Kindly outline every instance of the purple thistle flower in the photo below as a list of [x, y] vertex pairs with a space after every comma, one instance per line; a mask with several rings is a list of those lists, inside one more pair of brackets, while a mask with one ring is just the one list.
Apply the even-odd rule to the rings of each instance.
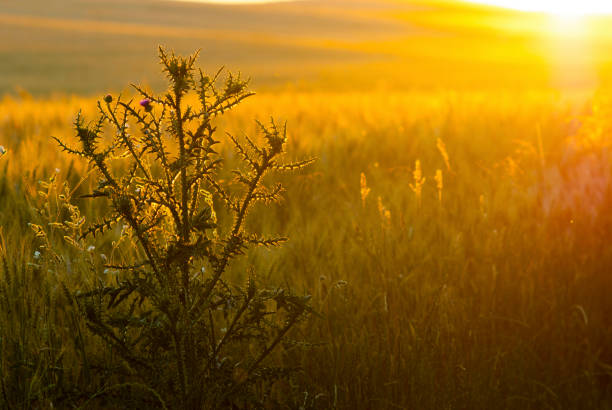
[[143, 98], [139, 103], [145, 110], [146, 111], [151, 111], [152, 108], [151, 101], [149, 98]]

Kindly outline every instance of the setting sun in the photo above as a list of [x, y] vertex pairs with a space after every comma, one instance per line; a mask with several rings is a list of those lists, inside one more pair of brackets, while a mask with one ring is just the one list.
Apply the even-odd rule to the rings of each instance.
[[542, 12], [563, 15], [574, 15], [612, 14], [612, 3], [606, 0], [595, 0], [571, 1], [545, 0], [477, 0], [472, 2], [486, 4], [525, 11]]

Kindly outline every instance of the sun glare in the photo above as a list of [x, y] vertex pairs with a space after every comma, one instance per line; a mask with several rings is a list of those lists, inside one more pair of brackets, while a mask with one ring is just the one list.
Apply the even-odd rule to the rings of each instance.
[[486, 4], [524, 11], [541, 12], [565, 16], [576, 16], [600, 14], [612, 14], [612, 2], [609, 0], [583, 0], [579, 1], [573, 0], [475, 0], [471, 2]]

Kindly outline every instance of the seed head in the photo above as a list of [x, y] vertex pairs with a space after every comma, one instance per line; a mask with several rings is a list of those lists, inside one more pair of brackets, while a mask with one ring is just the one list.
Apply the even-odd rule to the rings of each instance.
[[112, 95], [108, 94], [104, 97], [104, 100], [105, 102], [110, 104], [113, 100], [113, 99]]
[[451, 171], [450, 163], [449, 160], [449, 156], [446, 149], [445, 143], [439, 138], [438, 137], [436, 145], [441, 155], [442, 156], [447, 169], [447, 171]]
[[426, 178], [423, 176], [421, 168], [420, 160], [415, 160], [415, 168], [413, 174], [414, 184], [409, 184], [410, 188], [415, 194], [417, 201], [417, 203], [420, 207], [421, 200], [422, 186], [424, 185]]
[[441, 204], [442, 199], [443, 181], [443, 177], [442, 170], [437, 168], [436, 173], [434, 179], [435, 179], [438, 192], [438, 199]]
[[362, 203], [362, 205], [365, 209], [366, 198], [370, 192], [370, 188], [367, 186], [367, 182], [365, 174], [362, 172], [360, 176], [360, 191]]
[[386, 227], [390, 227], [391, 225], [391, 214], [389, 210], [385, 207], [380, 196], [378, 196], [378, 208], [379, 214], [383, 222], [383, 226]]

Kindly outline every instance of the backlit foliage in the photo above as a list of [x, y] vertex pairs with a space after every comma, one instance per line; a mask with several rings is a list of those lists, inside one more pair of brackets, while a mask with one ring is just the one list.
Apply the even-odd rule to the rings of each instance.
[[[114, 353], [107, 363], [100, 357], [87, 358], [115, 381], [87, 399], [90, 404], [115, 400], [138, 407], [154, 406], [182, 409], [218, 408], [262, 404], [268, 397], [260, 387], [285, 377], [289, 369], [267, 366], [265, 360], [286, 337], [289, 330], [309, 312], [308, 297], [295, 296], [287, 289], [261, 289], [251, 268], [245, 284], [241, 287], [225, 278], [231, 262], [253, 246], [276, 247], [287, 239], [283, 237], [266, 237], [250, 232], [245, 226], [250, 209], [257, 203], [270, 204], [281, 199], [282, 185], [268, 186], [264, 181], [269, 172], [298, 170], [313, 161], [282, 163], [286, 136], [285, 126], [257, 123], [265, 145], [259, 145], [246, 135], [243, 140], [227, 135], [243, 165], [231, 171], [235, 177], [231, 184], [219, 177], [225, 169], [223, 160], [217, 151], [216, 119], [248, 97], [247, 82], [230, 73], [220, 84], [219, 73], [211, 77], [195, 68], [197, 54], [183, 59], [160, 48], [160, 59], [169, 83], [168, 91], [160, 96], [135, 86], [141, 96], [138, 104], [108, 95], [98, 103], [98, 119], [89, 123], [79, 112], [74, 123], [79, 147], [55, 139], [64, 151], [86, 159], [98, 180], [92, 191], [79, 198], [104, 202], [107, 212], [97, 221], [88, 224], [77, 206], [71, 204], [74, 194], [52, 180], [42, 186], [45, 206], [39, 210], [53, 232], [47, 233], [43, 226], [32, 225], [49, 259], [63, 265], [65, 257], [53, 251], [49, 236], [56, 232], [90, 263], [88, 284], [75, 292], [66, 291], [66, 297], [79, 306], [88, 327]], [[99, 253], [92, 241], [120, 232], [107, 254]], [[221, 210], [230, 222], [221, 225], [216, 214]], [[185, 103], [189, 93], [197, 95], [197, 105]]]

